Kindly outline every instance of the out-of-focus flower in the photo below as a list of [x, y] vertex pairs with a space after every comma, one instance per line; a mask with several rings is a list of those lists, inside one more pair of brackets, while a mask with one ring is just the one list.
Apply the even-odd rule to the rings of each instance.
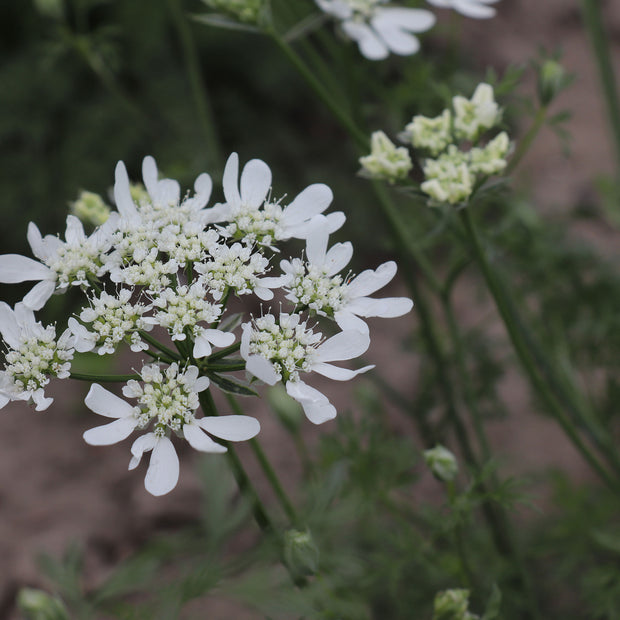
[[82, 191], [75, 202], [70, 203], [70, 209], [72, 213], [82, 221], [97, 226], [104, 224], [110, 216], [111, 210], [109, 206], [105, 203], [100, 195], [89, 191]]
[[495, 9], [488, 5], [495, 4], [499, 0], [427, 0], [428, 3], [439, 8], [445, 8], [452, 9], [468, 17], [473, 18], [481, 19], [494, 17], [496, 13]]
[[397, 147], [387, 136], [383, 131], [375, 131], [371, 137], [371, 154], [361, 157], [359, 161], [362, 166], [361, 174], [370, 178], [387, 181], [393, 183], [398, 180], [402, 180], [406, 178], [413, 165], [411, 158], [407, 149], [403, 147]]
[[444, 482], [452, 481], [458, 473], [458, 464], [455, 457], [451, 451], [441, 445], [437, 445], [435, 448], [424, 451], [424, 458], [427, 465], [435, 477]]
[[386, 0], [315, 0], [318, 6], [325, 12], [340, 20], [340, 25], [344, 33], [358, 44], [361, 53], [367, 58], [373, 60], [385, 59], [391, 53], [405, 56], [414, 54], [420, 49], [420, 42], [414, 33], [425, 32], [434, 26], [436, 19], [431, 12], [419, 9], [385, 6]]
[[477, 87], [471, 99], [460, 96], [453, 97], [454, 119], [454, 133], [457, 138], [473, 141], [477, 139], [482, 132], [493, 127], [498, 123], [501, 116], [501, 110], [495, 101], [493, 89], [489, 84], [481, 83]]
[[414, 148], [428, 151], [432, 156], [436, 156], [444, 150], [453, 141], [452, 130], [452, 112], [446, 108], [441, 115], [435, 118], [430, 118], [420, 115], [414, 116], [411, 122], [405, 127], [405, 131], [401, 134], [401, 138], [405, 141], [410, 143]]

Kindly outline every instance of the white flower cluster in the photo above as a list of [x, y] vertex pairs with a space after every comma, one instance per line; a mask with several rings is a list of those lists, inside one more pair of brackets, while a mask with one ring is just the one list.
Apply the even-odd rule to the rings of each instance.
[[[414, 148], [422, 161], [425, 180], [419, 188], [431, 198], [431, 204], [442, 204], [459, 205], [467, 203], [481, 178], [500, 173], [507, 167], [506, 158], [510, 150], [510, 141], [506, 132], [501, 132], [483, 146], [479, 146], [481, 138], [490, 130], [497, 126], [501, 119], [501, 110], [495, 100], [493, 89], [489, 84], [481, 83], [476, 89], [471, 99], [460, 96], [453, 97], [451, 109], [446, 109], [437, 117], [431, 118], [420, 115], [414, 116], [401, 135], [401, 139]], [[368, 177], [393, 182], [405, 179], [412, 166], [410, 157], [406, 149], [398, 155], [399, 168], [394, 163], [398, 149], [386, 137], [376, 140], [373, 133], [371, 155], [359, 159], [362, 166], [361, 174]]]
[[[415, 34], [427, 31], [434, 26], [436, 19], [431, 11], [388, 5], [389, 0], [314, 0], [321, 10], [339, 21], [342, 32], [357, 43], [360, 51], [365, 57], [371, 60], [385, 59], [392, 53], [405, 56], [414, 54], [420, 49], [420, 43]], [[499, 0], [426, 0], [433, 6], [452, 9], [472, 18], [488, 18], [495, 16], [495, 9], [489, 6]]]
[[[318, 424], [336, 416], [336, 410], [322, 393], [301, 380], [312, 371], [335, 380], [348, 380], [373, 366], [349, 371], [330, 362], [353, 359], [366, 351], [370, 342], [367, 317], [402, 316], [412, 308], [411, 299], [368, 297], [393, 279], [397, 268], [392, 261], [354, 277], [342, 273], [353, 255], [351, 243], [337, 243], [328, 249], [329, 236], [346, 221], [341, 211], [324, 215], [332, 200], [332, 191], [324, 184], [311, 184], [289, 202], [272, 196], [272, 174], [261, 159], [248, 162], [239, 175], [239, 160], [235, 153], [228, 159], [223, 178], [224, 202], [208, 206], [213, 182], [206, 173], [197, 177], [193, 192], [183, 197], [177, 181], [160, 178], [153, 157], [145, 157], [142, 168], [145, 191], [131, 186], [123, 162], [116, 166], [114, 192], [116, 208], [88, 238], [76, 215], [68, 215], [65, 242], [51, 235], [42, 238], [35, 224], [29, 224], [28, 239], [37, 260], [17, 255], [0, 255], [0, 282], [39, 281], [14, 309], [0, 302], [0, 332], [8, 348], [4, 370], [0, 371], [0, 408], [12, 400], [29, 400], [41, 411], [52, 402], [43, 392], [51, 377], [69, 378], [75, 352], [115, 353], [122, 344], [148, 358], [121, 389], [125, 397], [136, 401], [133, 405], [99, 385], [107, 378], [76, 373], [74, 377], [94, 381], [84, 402], [90, 410], [113, 421], [85, 432], [84, 439], [91, 445], [108, 445], [125, 439], [137, 429], [145, 432], [132, 443], [130, 469], [136, 467], [145, 452], [152, 451], [145, 482], [146, 489], [156, 496], [168, 492], [178, 483], [179, 463], [172, 440], [175, 435], [202, 452], [225, 452], [227, 446], [214, 440], [237, 441], [251, 439], [260, 431], [259, 421], [247, 416], [217, 416], [209, 390], [215, 387], [248, 395], [253, 392], [239, 377], [225, 374], [244, 370], [271, 385], [282, 380], [289, 395], [301, 403], [309, 419]], [[34, 317], [53, 293], [63, 293], [71, 286], [80, 287], [85, 294], [85, 304], [68, 322], [68, 327], [58, 339], [54, 326], [43, 327]], [[272, 300], [276, 292], [292, 309], [242, 322], [227, 313], [230, 296], [254, 295], [261, 300]], [[281, 259], [279, 273], [272, 260], [281, 252], [278, 243], [292, 239], [305, 240], [305, 258]], [[341, 331], [327, 339], [308, 321], [309, 316], [331, 320]], [[93, 222], [91, 207], [73, 209]], [[168, 335], [168, 345], [158, 340], [162, 333]], [[88, 196], [99, 212], [102, 204]], [[233, 331], [241, 323], [240, 341]]]

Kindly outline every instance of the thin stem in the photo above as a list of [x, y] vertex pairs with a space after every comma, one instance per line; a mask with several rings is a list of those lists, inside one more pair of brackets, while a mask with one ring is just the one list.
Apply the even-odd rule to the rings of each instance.
[[215, 360], [225, 357], [231, 353], [238, 351], [240, 348], [240, 342], [233, 343], [234, 344], [224, 348], [212, 354], [208, 357], [208, 361]]
[[140, 375], [135, 373], [130, 374], [108, 375], [101, 375], [73, 372], [72, 372], [70, 374], [70, 378], [81, 381], [96, 382], [126, 382], [133, 379], [140, 379]]
[[173, 360], [178, 361], [182, 360], [178, 353], [168, 348], [144, 330], [140, 330], [139, 333], [142, 339], [150, 344]]
[[488, 288], [494, 299], [516, 353], [530, 381], [543, 401], [550, 410], [564, 431], [584, 458], [613, 491], [618, 492], [618, 484], [592, 453], [590, 449], [582, 440], [571, 421], [556, 399], [546, 383], [540, 377], [528, 350], [523, 341], [504, 297], [501, 286], [497, 280], [480, 242], [468, 209], [463, 209], [460, 213], [476, 257]]
[[181, 44], [183, 59], [194, 102], [205, 139], [204, 147], [208, 157], [209, 167], [220, 169], [222, 161], [217, 131], [215, 127], [214, 117], [209, 100], [206, 85], [200, 70], [200, 62], [190, 27], [181, 9], [180, 0], [167, 0], [172, 14], [173, 22]]
[[[259, 442], [255, 439], [251, 439], [249, 443], [262, 469], [270, 483], [286, 515], [293, 525], [299, 525], [299, 518], [294, 507], [282, 485], [273, 467], [267, 457]], [[225, 395], [235, 414], [239, 415], [243, 415], [243, 411], [236, 399], [231, 393]]]
[[512, 156], [504, 174], [507, 176], [513, 171], [514, 171], [530, 148], [547, 118], [548, 106], [541, 106], [537, 111], [532, 125], [524, 136], [519, 142], [518, 146]]
[[605, 30], [601, 12], [602, 0], [582, 0], [582, 11], [584, 23], [589, 35], [590, 42], [592, 46], [606, 103], [617, 159], [617, 167], [620, 171], [620, 105], [612, 58], [610, 52], [609, 39]]

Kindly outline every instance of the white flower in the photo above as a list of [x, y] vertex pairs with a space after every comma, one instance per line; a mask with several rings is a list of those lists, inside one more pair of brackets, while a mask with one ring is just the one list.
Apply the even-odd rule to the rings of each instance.
[[288, 292], [286, 298], [298, 305], [307, 307], [321, 315], [333, 318], [343, 330], [356, 330], [368, 333], [368, 325], [359, 317], [395, 317], [404, 315], [411, 310], [413, 303], [409, 298], [401, 297], [375, 299], [368, 296], [383, 287], [392, 280], [396, 273], [396, 264], [392, 261], [386, 262], [375, 270], [367, 270], [348, 280], [337, 274], [349, 263], [353, 250], [350, 243], [337, 243], [327, 251], [328, 235], [324, 227], [318, 226], [307, 240], [307, 260], [305, 264], [299, 259], [281, 261], [281, 267], [284, 272], [283, 285]]
[[342, 29], [347, 36], [357, 42], [361, 53], [368, 59], [377, 60], [386, 58], [390, 52], [401, 55], [415, 54], [419, 50], [420, 44], [418, 38], [412, 34], [427, 31], [435, 24], [435, 16], [429, 11], [418, 9], [394, 7], [384, 7], [385, 0], [314, 0], [322, 10], [340, 20]]
[[488, 5], [496, 3], [499, 0], [427, 0], [428, 3], [436, 7], [452, 9], [468, 17], [481, 19], [494, 17], [497, 11]]
[[258, 421], [248, 416], [194, 417], [199, 404], [198, 393], [208, 388], [209, 378], [198, 376], [198, 369], [191, 365], [181, 372], [175, 362], [163, 372], [157, 364], [147, 365], [141, 371], [143, 385], [132, 379], [122, 390], [126, 397], [138, 399], [138, 406], [133, 406], [97, 384], [92, 385], [85, 400], [85, 405], [95, 413], [114, 419], [111, 423], [88, 430], [84, 434], [85, 441], [91, 445], [110, 445], [126, 439], [136, 428], [144, 428], [154, 421], [154, 430], [137, 438], [131, 447], [132, 457], [128, 469], [136, 468], [145, 452], [153, 450], [145, 479], [145, 486], [148, 492], [156, 496], [168, 493], [176, 486], [179, 474], [179, 463], [177, 455], [169, 435], [174, 432], [185, 437], [192, 447], [203, 452], [226, 452], [226, 447], [212, 440], [207, 434], [229, 441], [239, 441], [253, 438], [261, 430]]
[[246, 370], [267, 384], [274, 385], [281, 379], [285, 384], [287, 393], [301, 404], [308, 419], [317, 425], [337, 416], [335, 408], [321, 392], [305, 384], [300, 378], [300, 373], [314, 372], [335, 380], [344, 381], [372, 369], [373, 365], [354, 370], [334, 366], [330, 362], [352, 359], [364, 353], [368, 348], [370, 341], [368, 334], [353, 330], [341, 332], [321, 343], [322, 334], [313, 332], [306, 322], [301, 322], [298, 314], [280, 313], [278, 320], [271, 313], [242, 325], [241, 355], [246, 361]]
[[477, 87], [471, 99], [460, 96], [455, 96], [452, 101], [454, 110], [454, 131], [457, 138], [474, 141], [478, 138], [480, 133], [495, 126], [499, 122], [501, 115], [501, 110], [495, 101], [493, 88], [489, 84], [481, 83]]
[[360, 158], [359, 161], [363, 168], [361, 174], [374, 179], [385, 180], [391, 183], [406, 178], [413, 165], [411, 158], [407, 149], [403, 147], [396, 147], [383, 131], [374, 131], [371, 137], [371, 154]]
[[68, 329], [56, 341], [56, 329], [52, 326], [43, 327], [41, 323], [36, 321], [33, 312], [22, 303], [17, 304], [14, 310], [4, 302], [0, 302], [0, 334], [10, 349], [6, 354], [5, 370], [0, 371], [0, 409], [10, 401], [17, 400], [32, 400], [36, 405], [36, 411], [46, 410], [54, 400], [44, 396], [44, 388], [49, 382], [49, 377], [54, 376], [63, 379], [68, 377], [74, 352], [74, 338]]
[[83, 225], [75, 215], [68, 215], [64, 243], [57, 237], [48, 235], [43, 239], [36, 225], [30, 221], [27, 237], [33, 253], [41, 262], [20, 255], [10, 254], [0, 256], [0, 283], [15, 283], [29, 281], [39, 281], [23, 300], [24, 305], [34, 310], [41, 309], [56, 289], [63, 292], [71, 285], [89, 286], [88, 277], [98, 278], [106, 272], [107, 268], [103, 261], [103, 256], [111, 246], [112, 234], [117, 224], [117, 217], [111, 217], [87, 238], [84, 232]]
[[[292, 238], [305, 238], [307, 226], [313, 216], [324, 212], [329, 206], [333, 198], [332, 190], [326, 185], [318, 183], [307, 187], [287, 206], [281, 206], [281, 200], [272, 201], [270, 197], [272, 178], [271, 170], [266, 163], [258, 159], [254, 159], [245, 164], [239, 181], [239, 159], [237, 153], [232, 153], [227, 161], [223, 177], [223, 187], [226, 203], [218, 203], [210, 210], [209, 221], [213, 223], [224, 222], [230, 223], [224, 229], [227, 234], [246, 243], [270, 246], [275, 242]], [[336, 212], [327, 216], [330, 233], [341, 227], [345, 220], [343, 212]]]

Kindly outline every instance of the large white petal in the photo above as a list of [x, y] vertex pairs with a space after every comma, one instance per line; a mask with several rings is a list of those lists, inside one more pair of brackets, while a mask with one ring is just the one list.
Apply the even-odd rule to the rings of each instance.
[[368, 325], [360, 318], [348, 311], [348, 307], [343, 310], [339, 311], [334, 314], [334, 318], [338, 326], [344, 331], [353, 330], [365, 333], [369, 333]]
[[259, 207], [265, 201], [268, 192], [271, 186], [272, 176], [270, 168], [264, 161], [257, 159], [253, 159], [244, 166], [241, 176], [240, 185], [241, 199], [244, 205], [255, 207]]
[[232, 332], [227, 332], [217, 329], [205, 329], [202, 333], [214, 346], [219, 347], [225, 347], [229, 346], [233, 344], [235, 340], [235, 336]]
[[130, 189], [129, 180], [126, 168], [123, 162], [119, 161], [116, 166], [115, 171], [114, 199], [118, 211], [124, 218], [132, 219], [137, 216], [137, 210], [131, 196]]
[[357, 42], [361, 53], [367, 58], [371, 60], [379, 60], [387, 58], [389, 54], [389, 50], [385, 44], [370, 27], [366, 24], [350, 21], [344, 21], [341, 26], [346, 35]]
[[197, 177], [194, 186], [196, 196], [193, 199], [193, 203], [196, 208], [202, 208], [207, 204], [211, 195], [213, 183], [210, 175], [206, 173], [202, 173]]
[[282, 221], [285, 226], [293, 226], [310, 219], [315, 215], [322, 213], [326, 210], [333, 200], [333, 192], [326, 184], [317, 183], [309, 186], [302, 190], [290, 204], [284, 209]]
[[417, 33], [426, 31], [433, 27], [436, 22], [436, 18], [434, 14], [428, 10], [396, 7], [386, 7], [381, 9], [371, 21], [372, 25], [381, 31], [385, 28], [391, 29], [395, 27]]
[[494, 8], [480, 4], [479, 2], [473, 2], [465, 0], [456, 0], [454, 7], [455, 10], [468, 17], [476, 19], [483, 19], [495, 17], [496, 11]]
[[257, 435], [260, 430], [260, 423], [253, 417], [242, 415], [230, 415], [218, 417], [213, 416], [200, 418], [197, 422], [205, 431], [222, 439], [232, 441], [242, 441], [250, 439]]
[[265, 383], [269, 385], [275, 385], [279, 380], [278, 375], [269, 361], [264, 358], [257, 355], [250, 355], [246, 358], [246, 370]]
[[4, 255], [0, 255], [0, 282], [5, 283], [18, 283], [27, 281], [46, 280], [50, 280], [55, 279], [55, 273], [49, 268], [41, 263], [30, 258], [15, 254], [8, 254]]
[[371, 294], [388, 284], [395, 276], [397, 269], [396, 263], [391, 260], [379, 266], [376, 270], [367, 270], [361, 273], [348, 284], [347, 290], [350, 297], [363, 297]]
[[66, 222], [65, 239], [67, 243], [72, 246], [78, 246], [84, 243], [86, 237], [82, 223], [75, 215], [68, 215]]
[[286, 385], [286, 390], [289, 395], [301, 404], [307, 418], [314, 424], [321, 424], [336, 417], [337, 413], [335, 408], [329, 401], [326, 396], [314, 388], [307, 385], [301, 381], [292, 382], [288, 381]]
[[316, 360], [319, 362], [327, 362], [343, 360], [349, 360], [362, 354], [368, 349], [370, 342], [369, 334], [355, 331], [347, 331], [338, 333], [327, 340], [316, 349]]
[[331, 277], [341, 271], [348, 264], [352, 257], [353, 253], [353, 245], [349, 242], [342, 243], [338, 243], [330, 248], [325, 257], [324, 263], [327, 270], [327, 275]]
[[312, 230], [308, 235], [306, 241], [306, 252], [307, 258], [310, 263], [321, 267], [325, 261], [327, 249], [329, 234], [326, 227], [326, 217], [319, 215], [314, 217], [311, 224]]
[[412, 300], [408, 298], [402, 297], [376, 299], [365, 297], [353, 300], [347, 307], [348, 311], [360, 316], [369, 317], [380, 317], [389, 318], [401, 316], [409, 312], [413, 306]]
[[176, 486], [179, 476], [179, 460], [172, 442], [167, 437], [163, 437], [158, 440], [153, 449], [149, 465], [145, 479], [145, 487], [148, 492], [155, 496], [160, 496], [169, 492]]
[[100, 385], [95, 383], [91, 387], [85, 399], [86, 406], [94, 412], [100, 415], [112, 418], [124, 418], [133, 415], [133, 407], [128, 403]]
[[158, 438], [155, 433], [151, 432], [137, 438], [133, 443], [130, 450], [131, 450], [132, 457], [129, 464], [128, 469], [131, 470], [135, 469], [139, 464], [144, 453], [153, 449], [157, 442]]
[[388, 47], [393, 53], [404, 56], [412, 55], [418, 52], [421, 46], [419, 39], [415, 35], [411, 34], [405, 30], [397, 27], [387, 28], [384, 27], [380, 32]]
[[138, 419], [131, 417], [123, 417], [108, 424], [93, 428], [84, 432], [83, 437], [88, 444], [96, 446], [107, 445], [111, 445], [127, 438], [133, 431], [138, 423]]
[[33, 222], [29, 222], [27, 232], [27, 238], [34, 255], [41, 260], [44, 260], [49, 257], [49, 250], [42, 238], [38, 227]]
[[13, 349], [18, 349], [21, 344], [22, 340], [20, 337], [20, 329], [16, 318], [14, 312], [6, 302], [0, 302], [0, 333], [6, 343]]
[[56, 289], [56, 282], [53, 280], [43, 280], [34, 286], [23, 299], [23, 304], [30, 309], [35, 310], [41, 309], [50, 298]]
[[192, 447], [198, 451], [210, 453], [223, 453], [227, 451], [226, 447], [216, 442], [205, 434], [201, 428], [196, 422], [183, 425], [183, 433], [185, 438]]
[[194, 345], [192, 353], [195, 358], [199, 359], [210, 355], [212, 351], [212, 347], [210, 342], [208, 338], [202, 334], [199, 334], [195, 339]]
[[180, 186], [177, 181], [170, 179], [166, 179], [158, 180], [158, 172], [155, 160], [151, 155], [144, 158], [142, 168], [143, 179], [148, 193], [156, 204], [163, 205], [178, 204], [180, 197]]
[[224, 194], [226, 200], [229, 205], [236, 206], [240, 205], [241, 201], [238, 185], [238, 177], [239, 159], [237, 153], [232, 153], [229, 157], [226, 163], [222, 181]]
[[362, 368], [354, 370], [338, 367], [330, 364], [322, 363], [316, 363], [312, 365], [312, 371], [337, 381], [345, 381], [353, 379], [357, 375], [367, 372], [375, 367], [375, 365], [369, 365]]

